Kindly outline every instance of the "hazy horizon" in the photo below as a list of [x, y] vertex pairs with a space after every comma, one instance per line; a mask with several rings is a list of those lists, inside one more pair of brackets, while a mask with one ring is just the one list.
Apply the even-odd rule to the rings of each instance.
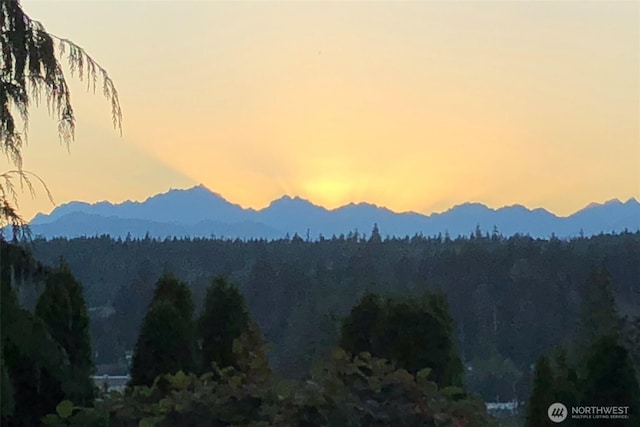
[[[566, 216], [594, 202], [640, 197], [640, 2], [159, 2], [47, 2], [23, 0], [24, 12], [43, 23], [48, 31], [78, 43], [109, 71], [119, 92], [123, 111], [123, 138], [112, 130], [108, 103], [98, 94], [86, 94], [85, 84], [68, 76], [78, 123], [70, 153], [57, 142], [56, 123], [47, 116], [45, 107], [32, 113], [28, 146], [24, 150], [25, 168], [37, 173], [47, 182], [58, 204], [81, 199], [86, 202], [140, 200], [171, 188], [189, 187], [201, 183], [241, 206], [259, 209], [283, 194], [295, 195], [330, 209], [353, 202], [369, 202], [395, 211], [440, 212], [459, 204], [476, 201], [493, 208], [517, 204]], [[26, 192], [20, 200], [20, 211], [26, 219], [53, 209], [42, 190], [34, 201]]]
[[546, 208], [541, 206], [528, 206], [517, 203], [491, 206], [477, 201], [468, 201], [452, 205], [444, 209], [435, 211], [414, 211], [412, 210], [400, 211], [395, 210], [383, 205], [364, 200], [353, 201], [331, 208], [298, 195], [290, 194], [283, 194], [271, 200], [266, 204], [257, 208], [250, 206], [244, 206], [216, 191], [207, 187], [201, 183], [199, 184], [182, 188], [175, 188], [171, 187], [158, 193], [148, 195], [142, 198], [136, 199], [127, 199], [116, 202], [109, 200], [99, 200], [91, 202], [84, 200], [71, 200], [67, 202], [59, 204], [46, 211], [37, 212], [29, 221], [33, 220], [37, 215], [42, 214], [47, 215], [51, 214], [56, 207], [69, 203], [75, 202], [92, 204], [105, 203], [110, 203], [116, 205], [129, 202], [138, 203], [142, 203], [151, 198], [165, 194], [172, 191], [187, 191], [198, 187], [202, 187], [217, 196], [232, 204], [237, 205], [244, 209], [252, 209], [256, 211], [260, 211], [266, 209], [272, 203], [283, 198], [298, 199], [308, 202], [315, 206], [321, 207], [330, 211], [336, 210], [351, 204], [368, 204], [373, 205], [379, 208], [383, 208], [399, 214], [406, 213], [416, 213], [428, 216], [434, 214], [439, 214], [444, 213], [459, 206], [477, 204], [481, 204], [493, 210], [517, 206], [522, 206], [529, 210], [533, 211], [539, 209], [543, 209], [558, 217], [568, 217], [580, 211], [595, 205], [605, 205], [612, 202], [619, 202], [624, 204], [633, 200], [640, 202], [637, 198], [633, 197], [626, 199], [613, 199], [598, 201], [593, 201], [586, 205], [566, 215], [561, 215]]

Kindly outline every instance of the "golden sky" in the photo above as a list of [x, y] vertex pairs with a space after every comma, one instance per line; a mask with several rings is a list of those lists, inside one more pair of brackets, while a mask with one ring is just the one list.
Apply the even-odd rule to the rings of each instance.
[[[26, 12], [53, 33], [77, 42], [108, 70], [119, 91], [124, 115], [122, 139], [111, 127], [109, 104], [98, 95], [87, 94], [82, 83], [71, 84], [78, 121], [76, 139], [68, 151], [57, 141], [56, 126], [43, 109], [33, 112], [24, 167], [38, 173], [49, 184], [56, 202], [143, 199], [152, 194], [201, 183], [241, 206], [260, 208], [284, 194], [299, 196], [330, 208], [363, 200], [399, 211], [434, 212], [471, 200], [495, 207], [513, 204], [544, 208], [565, 216], [592, 202], [640, 197], [640, 1], [514, 1], [360, 2], [68, 1], [22, 0]], [[41, 192], [37, 199], [21, 198], [21, 209], [26, 218], [53, 209]]]

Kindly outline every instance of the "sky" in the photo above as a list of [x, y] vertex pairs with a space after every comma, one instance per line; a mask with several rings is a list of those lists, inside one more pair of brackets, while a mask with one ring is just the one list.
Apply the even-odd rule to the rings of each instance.
[[[32, 111], [24, 166], [46, 180], [56, 203], [137, 200], [174, 188], [186, 188], [201, 183], [232, 202], [259, 209], [283, 195], [298, 196], [329, 208], [363, 200], [398, 211], [439, 212], [464, 202], [480, 202], [495, 208], [515, 204], [542, 208], [566, 216], [593, 202], [640, 197], [640, 1], [375, 1], [276, 2], [152, 1], [21, 1], [25, 12], [55, 35], [75, 41], [108, 70], [118, 89], [124, 117], [122, 137], [112, 128], [109, 103], [99, 94], [87, 93], [85, 84], [68, 76], [77, 118], [76, 138], [68, 149], [59, 143], [54, 122], [43, 107]], [[54, 208], [41, 190], [34, 200], [26, 194], [19, 200], [22, 214], [27, 218]]]

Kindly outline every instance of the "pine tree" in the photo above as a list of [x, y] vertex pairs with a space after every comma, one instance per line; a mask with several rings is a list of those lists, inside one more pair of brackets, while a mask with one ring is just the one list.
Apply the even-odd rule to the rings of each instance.
[[152, 305], [161, 301], [167, 301], [171, 302], [182, 316], [186, 318], [193, 318], [194, 312], [194, 307], [190, 290], [187, 284], [178, 280], [172, 273], [166, 273], [161, 276], [156, 285], [156, 286], [151, 304]]
[[236, 287], [229, 284], [224, 278], [219, 277], [215, 279], [207, 290], [203, 312], [198, 321], [198, 338], [201, 343], [201, 371], [209, 371], [213, 362], [219, 367], [233, 366], [238, 368], [238, 362], [233, 351], [233, 342], [249, 329], [249, 317], [244, 299]]
[[193, 317], [193, 304], [190, 291], [186, 284], [179, 281], [173, 276], [166, 274], [159, 279], [154, 296], [144, 320], [134, 351], [131, 370], [131, 378], [130, 385], [152, 385], [157, 376], [163, 374], [171, 374], [181, 370], [185, 372], [193, 372], [197, 371], [195, 345], [195, 329]]
[[[640, 388], [632, 362], [626, 349], [620, 345], [616, 336], [609, 335], [601, 338], [591, 347], [586, 360], [587, 375], [584, 381], [583, 402], [591, 406], [628, 406], [630, 415], [633, 420], [631, 424], [635, 427], [640, 425]], [[609, 425], [606, 420], [601, 420], [601, 426], [620, 425], [619, 420], [612, 420]]]
[[555, 391], [554, 386], [554, 378], [548, 358], [542, 355], [536, 362], [533, 387], [530, 397], [527, 411], [526, 424], [527, 427], [532, 427], [549, 426], [553, 424], [549, 419], [547, 413], [549, 406], [553, 403], [553, 395]]
[[[36, 306], [35, 312], [45, 323], [53, 338], [62, 345], [68, 355], [72, 370], [71, 387], [64, 397], [79, 405], [87, 405], [93, 400], [93, 382], [91, 378], [94, 368], [89, 327], [89, 318], [87, 308], [84, 300], [82, 285], [75, 280], [67, 264], [62, 263], [60, 267], [47, 277], [44, 291], [40, 297]], [[48, 381], [56, 389], [55, 380], [49, 375], [43, 375], [43, 381]]]
[[382, 240], [377, 223], [375, 223], [370, 237], [368, 242], [378, 244], [382, 242]]
[[[15, 282], [30, 278], [40, 278], [46, 273], [46, 269], [34, 261], [30, 253], [15, 245], [8, 244], [0, 238], [0, 310], [2, 365], [2, 378], [0, 425], [13, 427], [38, 425], [41, 417], [53, 410], [65, 391], [69, 391], [72, 374], [67, 352], [51, 335], [49, 329], [40, 318], [20, 307], [15, 289]], [[55, 396], [44, 395], [39, 388], [41, 372], [51, 376], [60, 386], [59, 394]]]

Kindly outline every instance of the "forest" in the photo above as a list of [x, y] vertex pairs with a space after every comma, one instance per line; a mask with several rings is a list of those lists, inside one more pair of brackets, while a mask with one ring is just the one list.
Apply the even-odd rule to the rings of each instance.
[[[0, 149], [10, 165], [0, 171], [0, 425], [9, 427], [54, 426], [102, 427], [237, 426], [439, 426], [549, 426], [568, 416], [567, 408], [614, 408], [626, 418], [600, 418], [591, 425], [640, 427], [640, 231], [568, 239], [535, 239], [526, 235], [502, 236], [499, 230], [477, 230], [469, 236], [427, 236], [385, 237], [375, 224], [370, 233], [355, 232], [312, 240], [295, 235], [277, 240], [194, 238], [113, 238], [109, 235], [54, 239], [32, 238], [18, 201], [23, 190], [35, 195], [34, 183], [42, 185], [49, 200], [54, 201], [45, 180], [22, 166], [31, 108], [45, 102], [61, 142], [68, 146], [74, 139], [76, 120], [65, 71], [87, 83], [87, 90], [95, 92], [98, 82], [109, 105], [114, 129], [122, 134], [122, 114], [118, 93], [107, 71], [76, 43], [47, 32], [42, 24], [24, 13], [19, 0], [0, 0], [1, 30]], [[96, 374], [124, 374], [129, 381], [123, 391], [104, 389], [93, 379]], [[518, 402], [519, 411], [509, 417], [489, 414], [487, 402]], [[582, 418], [561, 420], [567, 426], [585, 425]]]
[[[593, 391], [599, 368], [610, 362], [630, 384], [616, 384], [616, 405], [638, 395], [640, 357], [640, 232], [567, 239], [536, 239], [519, 235], [504, 237], [497, 230], [456, 237], [444, 236], [382, 237], [376, 225], [368, 235], [357, 232], [310, 241], [296, 236], [279, 240], [161, 239], [113, 239], [106, 235], [76, 239], [33, 240], [23, 246], [43, 272], [43, 278], [14, 280], [16, 297], [23, 308], [39, 314], [55, 274], [68, 274], [84, 294], [93, 373], [123, 374], [132, 372], [131, 387], [147, 387], [148, 392], [136, 391], [123, 401], [143, 412], [136, 416], [158, 416], [146, 393], [166, 395], [172, 387], [212, 387], [202, 380], [212, 359], [218, 368], [233, 367], [235, 374], [254, 372], [238, 359], [256, 357], [259, 376], [269, 375], [271, 387], [287, 389], [296, 403], [312, 398], [308, 393], [326, 393], [329, 383], [344, 374], [337, 371], [367, 365], [366, 374], [387, 378], [399, 369], [406, 374], [402, 387], [416, 387], [427, 368], [429, 382], [445, 404], [465, 402], [468, 417], [485, 417], [482, 402], [499, 401], [527, 402], [526, 409], [539, 408], [532, 415], [523, 410], [518, 418], [529, 425], [544, 425], [552, 389], [556, 388], [564, 400], [577, 402]], [[159, 351], [143, 350], [141, 337], [172, 329], [176, 328], [174, 338], [165, 337]], [[335, 408], [315, 414], [325, 420], [309, 425], [331, 425], [331, 415], [359, 419]], [[276, 398], [274, 414], [255, 415], [271, 426], [283, 407]], [[238, 341], [246, 340], [244, 347], [253, 356], [238, 356]], [[156, 378], [180, 372], [183, 377], [169, 377], [160, 388]], [[368, 424], [364, 421], [357, 425], [428, 425], [405, 420], [409, 424]], [[159, 361], [148, 355], [161, 352], [167, 357]], [[167, 295], [172, 304], [159, 304], [162, 295]], [[306, 388], [310, 381], [320, 388], [314, 392]], [[341, 380], [344, 393], [355, 392]], [[543, 414], [543, 420], [536, 424], [535, 413]], [[182, 312], [187, 323], [175, 322]]]

